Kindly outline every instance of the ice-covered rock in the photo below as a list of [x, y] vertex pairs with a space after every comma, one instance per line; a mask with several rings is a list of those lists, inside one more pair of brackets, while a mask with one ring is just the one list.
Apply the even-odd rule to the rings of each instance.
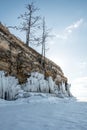
[[50, 93], [54, 94], [59, 97], [71, 96], [71, 95], [68, 84], [66, 86], [65, 82], [61, 81], [63, 82], [58, 84], [60, 85], [56, 85], [55, 81], [53, 81], [52, 77], [48, 77], [46, 80], [44, 77], [44, 75], [37, 72], [32, 72], [30, 78], [28, 78], [26, 85], [24, 85], [23, 89], [28, 92], [39, 92], [46, 93]]
[[67, 92], [68, 96], [72, 97], [72, 95], [70, 91], [71, 84], [67, 84]]
[[59, 85], [56, 85], [55, 81], [53, 81], [52, 77], [48, 77], [46, 80], [44, 77], [44, 75], [37, 72], [32, 72], [30, 77], [28, 78], [26, 83], [22, 85], [18, 85], [18, 81], [15, 77], [9, 76], [6, 77], [4, 72], [2, 71], [0, 71], [0, 98], [8, 100], [11, 100], [19, 98], [25, 98], [30, 96], [29, 93], [29, 92], [48, 93], [55, 94], [55, 96], [60, 97], [72, 96], [72, 94], [70, 92], [70, 85], [68, 84], [63, 83], [65, 82], [59, 83]]
[[52, 77], [49, 77], [48, 80], [49, 87], [50, 91], [50, 93], [54, 93], [54, 86], [55, 84], [53, 80], [52, 81]]
[[8, 100], [11, 100], [15, 98], [15, 95], [17, 95], [20, 88], [20, 86], [18, 84], [18, 80], [14, 77], [10, 76], [6, 77], [4, 72], [2, 70], [0, 73], [0, 98]]
[[50, 93], [49, 92], [49, 86], [48, 81], [47, 81], [43, 79], [44, 80], [40, 80], [39, 82], [40, 88], [40, 92]]

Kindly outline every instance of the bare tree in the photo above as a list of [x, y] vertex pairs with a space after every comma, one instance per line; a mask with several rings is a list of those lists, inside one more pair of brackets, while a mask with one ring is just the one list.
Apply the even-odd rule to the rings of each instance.
[[47, 39], [49, 36], [49, 31], [46, 26], [45, 19], [45, 17], [43, 17], [42, 28], [42, 39], [41, 43], [42, 47], [42, 56], [41, 63], [44, 70], [44, 75], [46, 72], [45, 67], [45, 63], [46, 51], [46, 47]]
[[17, 26], [11, 27], [13, 26], [8, 26], [8, 28], [12, 28], [18, 30], [25, 31], [26, 35], [26, 45], [29, 46], [31, 45], [29, 44], [35, 41], [38, 42], [39, 38], [38, 39], [35, 35], [36, 30], [40, 28], [39, 19], [40, 21], [40, 16], [37, 16], [35, 15], [36, 11], [40, 10], [36, 7], [35, 6], [33, 2], [32, 2], [26, 6], [27, 11], [23, 14], [22, 14], [17, 18], [19, 19], [23, 20], [22, 21], [19, 27]]

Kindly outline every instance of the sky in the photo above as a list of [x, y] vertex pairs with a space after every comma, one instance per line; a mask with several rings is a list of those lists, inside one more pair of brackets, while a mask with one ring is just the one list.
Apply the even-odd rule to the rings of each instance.
[[[45, 15], [46, 24], [48, 28], [51, 28], [50, 35], [52, 35], [52, 36], [48, 41], [48, 45], [49, 49], [46, 54], [46, 56], [59, 65], [62, 69], [64, 73], [68, 78], [69, 83], [71, 83], [72, 92], [77, 96], [81, 96], [83, 95], [87, 96], [87, 49], [87, 35], [86, 37], [87, 31], [87, 13], [86, 15], [87, 9], [87, 0], [36, 0], [35, 2], [35, 6], [39, 8], [38, 14], [40, 14], [43, 18]], [[0, 20], [4, 25], [8, 26], [13, 25], [11, 26], [19, 25], [19, 20], [16, 18], [21, 14], [23, 14], [26, 10], [26, 5], [32, 1], [30, 0], [0, 0]], [[25, 41], [25, 37], [23, 33], [15, 31], [16, 30], [9, 30], [13, 33], [24, 41]]]

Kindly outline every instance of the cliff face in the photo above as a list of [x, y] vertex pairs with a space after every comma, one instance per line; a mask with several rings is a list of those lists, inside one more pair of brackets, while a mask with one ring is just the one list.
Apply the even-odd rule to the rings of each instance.
[[[8, 75], [12, 75], [16, 76], [19, 80], [20, 84], [21, 83], [27, 82], [26, 81], [29, 76], [29, 73], [36, 71], [43, 73], [43, 69], [41, 64], [41, 60], [42, 56], [37, 52], [33, 49], [29, 47], [28, 47], [19, 39], [9, 32], [9, 30], [4, 26], [0, 23], [0, 70], [3, 70], [7, 72], [6, 74]], [[52, 76], [53, 80], [55, 80], [56, 84], [58, 84], [62, 82], [62, 81], [66, 83], [67, 83], [67, 79], [64, 75], [60, 67], [50, 60], [46, 58], [45, 61], [45, 67], [46, 77], [51, 76]]]

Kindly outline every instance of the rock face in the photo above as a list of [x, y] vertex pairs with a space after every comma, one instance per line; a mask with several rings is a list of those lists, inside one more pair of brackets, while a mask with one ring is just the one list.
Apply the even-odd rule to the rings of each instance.
[[[19, 39], [9, 32], [9, 30], [4, 26], [0, 23], [0, 70], [4, 70], [6, 73], [6, 75], [13, 75], [18, 78], [19, 82], [22, 83], [26, 82], [27, 78], [29, 77], [29, 73], [33, 72], [37, 72], [42, 73], [44, 72], [41, 63], [42, 56], [37, 52], [33, 49], [29, 47], [28, 47]], [[45, 61], [45, 73], [46, 77], [47, 77], [51, 76], [56, 83], [58, 85], [63, 82], [67, 84], [67, 79], [64, 75], [60, 67], [50, 60], [46, 58]]]

